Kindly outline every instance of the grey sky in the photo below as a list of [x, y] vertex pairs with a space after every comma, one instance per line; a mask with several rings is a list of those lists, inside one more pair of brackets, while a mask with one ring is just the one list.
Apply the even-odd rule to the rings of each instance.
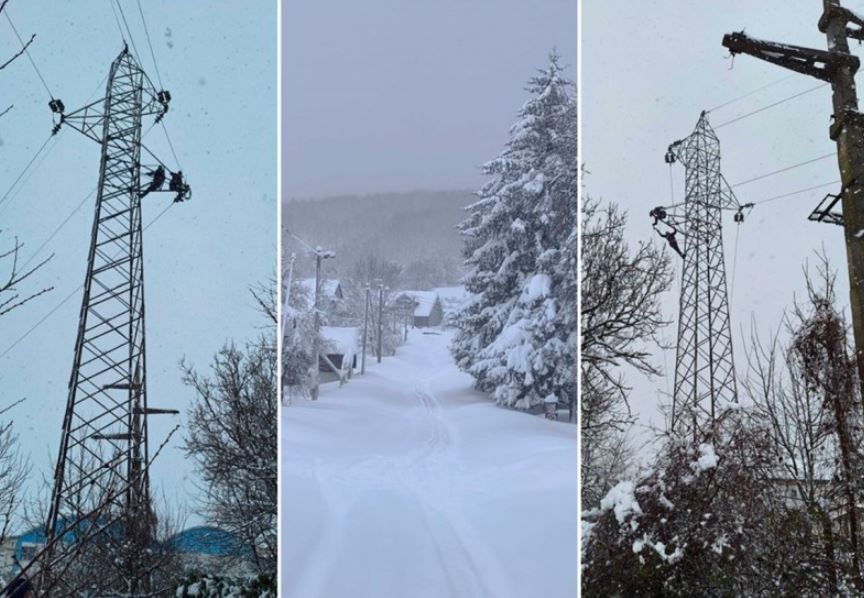
[[[615, 201], [630, 211], [629, 238], [660, 241], [652, 231], [647, 213], [653, 206], [670, 204], [669, 168], [662, 160], [669, 142], [689, 135], [702, 111], [788, 76], [790, 72], [743, 55], [731, 60], [721, 44], [722, 34], [745, 29], [750, 36], [825, 49], [825, 38], [816, 27], [821, 11], [821, 2], [762, 1], [692, 2], [677, 0], [646, 2], [608, 1], [583, 3], [583, 157], [591, 174], [586, 177], [586, 190], [591, 195]], [[839, 184], [757, 206], [738, 232], [737, 261], [732, 285], [736, 232], [731, 213], [726, 216], [725, 239], [736, 363], [740, 379], [746, 369], [741, 335], [749, 336], [752, 317], [762, 335], [777, 329], [782, 313], [803, 290], [802, 266], [807, 259], [814, 265], [814, 251], [824, 248], [839, 272], [838, 296], [848, 307], [848, 284], [842, 228], [807, 221], [807, 216], [826, 193], [839, 191]], [[724, 177], [732, 184], [835, 151], [829, 138], [830, 88], [823, 88], [722, 128], [720, 124], [821, 83], [804, 75], [795, 75], [748, 98], [712, 112], [710, 119], [720, 137]], [[839, 179], [834, 157], [734, 189], [741, 204]], [[630, 374], [634, 387], [632, 404], [644, 421], [660, 422], [656, 409], [659, 392], [672, 392], [672, 377], [652, 381]], [[668, 315], [676, 320], [664, 334], [673, 343], [677, 332], [677, 304], [681, 262], [675, 255], [676, 283], [665, 304]], [[675, 201], [683, 200], [683, 167], [673, 166]], [[674, 370], [674, 351], [657, 360]], [[848, 0], [844, 3], [854, 10], [864, 10], [864, 2]], [[852, 52], [862, 55], [856, 43]]]
[[[254, 309], [246, 285], [265, 280], [275, 272], [276, 118], [276, 2], [226, 2], [153, 0], [143, 3], [161, 75], [174, 100], [165, 122], [193, 192], [192, 201], [173, 207], [144, 234], [147, 314], [149, 399], [153, 406], [172, 406], [185, 412], [193, 393], [181, 384], [178, 362], [184, 355], [205, 372], [213, 355], [227, 339], [248, 340], [264, 322]], [[53, 92], [71, 110], [104, 93], [103, 77], [123, 45], [108, 2], [81, 2], [46, 0], [12, 0], [8, 9], [21, 35], [38, 34], [31, 53]], [[54, 461], [65, 402], [81, 297], [79, 292], [0, 361], [2, 405], [24, 396], [28, 400], [10, 413], [35, 468], [34, 477], [48, 476]], [[27, 258], [97, 183], [99, 147], [73, 130], [66, 130], [10, 203], [2, 205], [0, 247], [6, 247], [15, 233], [26, 245], [23, 255]], [[15, 109], [0, 121], [0, 196], [52, 130], [47, 94], [28, 62], [22, 58], [0, 74], [0, 104], [15, 103]], [[0, 319], [0, 353], [83, 282], [94, 202], [91, 197], [44, 250], [57, 255], [26, 288], [54, 284], [55, 291]], [[183, 439], [178, 434], [155, 466], [151, 477], [156, 487], [183, 504], [196, 493], [192, 466], [177, 447]], [[142, 64], [155, 82], [156, 76], [135, 2], [122, 2]], [[170, 166], [175, 165], [162, 132], [157, 126], [143, 141]], [[144, 222], [150, 222], [171, 200], [167, 193], [145, 199]], [[17, 44], [6, 20], [0, 17], [0, 56], [9, 56]], [[151, 426], [151, 447], [157, 447], [175, 421], [155, 418]]]
[[501, 151], [520, 105], [525, 101], [524, 84], [537, 68], [544, 67], [549, 51], [556, 45], [570, 68], [569, 77], [576, 78], [576, 0], [370, 0], [362, 2], [295, 0], [284, 4], [283, 64], [284, 198], [417, 189], [476, 188], [483, 180], [478, 167]]

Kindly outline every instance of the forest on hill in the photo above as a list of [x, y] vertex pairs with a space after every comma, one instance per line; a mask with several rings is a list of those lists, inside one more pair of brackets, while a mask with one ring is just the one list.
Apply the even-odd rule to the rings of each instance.
[[356, 278], [356, 272], [371, 260], [393, 263], [401, 267], [402, 282], [416, 288], [455, 284], [462, 275], [462, 240], [455, 226], [467, 217], [464, 208], [475, 200], [472, 190], [451, 191], [417, 191], [363, 195], [345, 195], [316, 199], [288, 200], [283, 203], [284, 247], [285, 255], [296, 254], [296, 275], [314, 276], [314, 260], [308, 257], [309, 251], [297, 238], [314, 247], [320, 246], [336, 253], [336, 259], [326, 261], [325, 270], [330, 278]]

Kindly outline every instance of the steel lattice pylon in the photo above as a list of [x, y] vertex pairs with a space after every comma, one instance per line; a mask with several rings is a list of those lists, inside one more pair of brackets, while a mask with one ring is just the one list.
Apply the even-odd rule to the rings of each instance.
[[74, 592], [68, 581], [75, 571], [92, 574], [94, 588], [132, 593], [147, 591], [144, 557], [152, 546], [154, 519], [149, 497], [147, 417], [156, 413], [173, 413], [177, 411], [148, 408], [147, 391], [142, 226], [141, 200], [151, 192], [167, 190], [177, 194], [175, 201], [183, 201], [190, 192], [180, 173], [171, 173], [171, 185], [163, 190], [166, 170], [161, 161], [149, 169], [147, 185], [142, 186], [142, 119], [151, 115], [159, 122], [167, 111], [170, 93], [156, 90], [127, 47], [111, 64], [105, 97], [73, 112], [65, 114], [62, 102], [52, 99], [51, 108], [60, 117], [54, 133], [65, 123], [101, 145], [99, 180], [78, 331], [49, 512], [45, 530], [46, 545], [25, 571], [42, 595], [61, 596]]
[[708, 122], [707, 113], [703, 112], [693, 132], [686, 138], [670, 145], [666, 160], [670, 164], [677, 160], [685, 166], [685, 198], [682, 215], [680, 206], [652, 211], [656, 225], [661, 221], [684, 236], [683, 267], [681, 282], [675, 379], [670, 428], [678, 434], [693, 435], [707, 431], [717, 419], [719, 408], [737, 402], [737, 396], [722, 236], [722, 210], [736, 210], [740, 216], [742, 209], [720, 171], [720, 151], [719, 140]]

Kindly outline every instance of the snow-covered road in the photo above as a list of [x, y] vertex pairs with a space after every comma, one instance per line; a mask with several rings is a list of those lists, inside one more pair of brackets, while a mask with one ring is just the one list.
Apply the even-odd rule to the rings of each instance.
[[577, 427], [505, 410], [471, 389], [471, 378], [457, 370], [448, 352], [449, 334], [424, 334], [414, 329], [407, 344], [380, 365], [369, 359], [367, 373], [340, 388], [335, 384], [325, 385], [317, 402], [304, 402], [282, 409], [282, 502], [281, 595], [299, 598], [569, 598], [577, 594]]

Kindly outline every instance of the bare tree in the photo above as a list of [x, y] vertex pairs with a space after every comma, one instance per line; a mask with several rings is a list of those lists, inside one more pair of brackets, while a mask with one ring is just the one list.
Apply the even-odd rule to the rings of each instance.
[[276, 356], [271, 338], [263, 336], [241, 349], [230, 342], [214, 358], [211, 377], [200, 376], [189, 364], [183, 363], [184, 382], [195, 390], [198, 397], [189, 414], [186, 452], [198, 462], [206, 488], [204, 511], [207, 518], [216, 525], [232, 533], [248, 546], [259, 572], [275, 573], [277, 550], [277, 404]]
[[[835, 275], [825, 255], [820, 255], [815, 277], [805, 268], [807, 297], [804, 303], [796, 302], [791, 316], [783, 318], [790, 341], [781, 349], [776, 336], [766, 345], [753, 333], [754, 349], [749, 357], [751, 376], [745, 384], [746, 391], [768, 423], [778, 455], [777, 477], [783, 486], [792, 487], [805, 512], [823, 530], [818, 547], [822, 552], [817, 558], [821, 564], [829, 592], [836, 592], [845, 579], [850, 579], [859, 592], [862, 587], [860, 533], [857, 500], [864, 463], [861, 453], [862, 414], [855, 363], [849, 342], [848, 325], [836, 308]], [[836, 518], [846, 527], [845, 533], [837, 528]], [[848, 554], [851, 562], [846, 563], [843, 554]]]
[[[3, 70], [24, 54], [36, 38], [36, 34], [35, 33], [31, 35], [29, 40], [23, 43], [22, 48], [7, 59], [0, 65], [0, 70]], [[7, 7], [9, 0], [3, 0], [0, 3], [0, 15]], [[10, 105], [0, 112], [0, 117], [8, 113], [14, 106]]]
[[612, 435], [622, 435], [632, 422], [627, 397], [629, 391], [620, 369], [626, 364], [648, 375], [661, 374], [660, 369], [651, 361], [650, 344], [659, 344], [657, 333], [667, 322], [661, 314], [660, 297], [670, 287], [672, 272], [668, 256], [648, 242], [639, 243], [633, 250], [624, 239], [627, 216], [613, 204], [601, 207], [599, 202], [589, 197], [582, 203], [581, 322], [581, 426], [583, 453], [582, 464], [583, 484], [590, 484], [594, 478], [594, 456]]
[[53, 287], [47, 287], [37, 291], [23, 294], [19, 291], [19, 285], [25, 281], [49, 261], [53, 255], [28, 268], [20, 263], [20, 253], [23, 245], [16, 236], [12, 245], [0, 250], [0, 263], [5, 263], [5, 273], [0, 281], [0, 316], [5, 315], [28, 302], [38, 296], [53, 290]]
[[[29, 464], [20, 454], [18, 447], [18, 440], [12, 429], [12, 421], [0, 425], [0, 544], [6, 539], [13, 523], [20, 523], [20, 519], [23, 495], [23, 486], [29, 474]], [[4, 414], [21, 401], [19, 401], [0, 411], [0, 415]]]
[[[15, 237], [11, 244], [0, 244], [0, 316], [4, 315], [19, 307], [38, 296], [50, 291], [53, 287], [44, 288], [38, 291], [22, 294], [19, 290], [19, 285], [42, 267], [51, 257], [45, 259], [28, 269], [26, 263], [22, 266], [20, 252], [24, 245]], [[0, 72], [6, 68], [25, 53], [36, 38], [36, 34], [32, 34], [29, 40], [24, 43], [19, 51], [0, 64]], [[0, 5], [0, 15], [7, 7], [9, 0], [1, 0]], [[10, 105], [0, 112], [0, 117], [7, 114], [14, 106]], [[0, 236], [4, 232], [0, 230]]]

